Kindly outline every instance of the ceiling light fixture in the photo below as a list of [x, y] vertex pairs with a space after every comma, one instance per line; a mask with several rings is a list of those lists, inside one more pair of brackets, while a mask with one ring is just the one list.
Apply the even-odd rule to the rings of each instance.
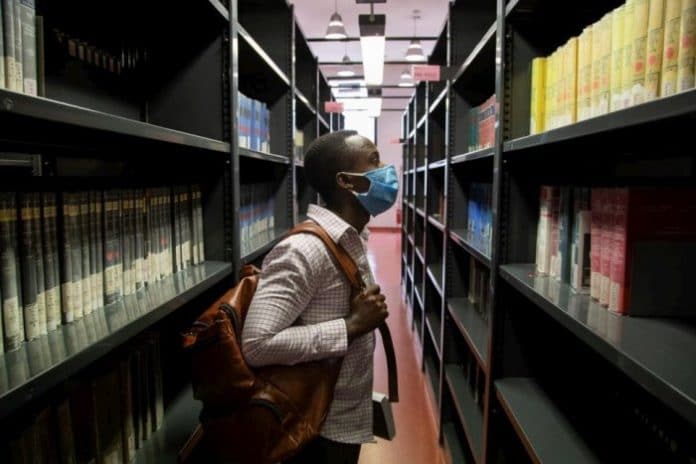
[[347, 49], [347, 42], [345, 42], [345, 54], [342, 60], [344, 65], [343, 69], [339, 70], [336, 74], [340, 77], [351, 77], [355, 75], [355, 73], [350, 66], [351, 61]]
[[373, 11], [374, 5], [371, 4], [371, 14], [359, 15], [360, 40], [365, 80], [367, 85], [381, 85], [383, 81], [385, 55], [385, 30], [386, 16], [383, 14], [375, 15]]
[[413, 87], [414, 83], [411, 75], [408, 69], [404, 69], [400, 76], [400, 80], [398, 84], [399, 87]]
[[407, 61], [412, 62], [421, 62], [426, 61], [426, 59], [420, 40], [416, 39], [417, 36], [416, 31], [416, 21], [421, 18], [420, 14], [420, 10], [414, 10], [413, 13], [414, 30], [413, 35], [414, 39], [410, 43], [405, 57]]
[[327, 39], [335, 40], [347, 38], [347, 34], [345, 28], [342, 18], [337, 10], [337, 0], [335, 0], [335, 12], [331, 15], [329, 25], [328, 25], [325, 37]]

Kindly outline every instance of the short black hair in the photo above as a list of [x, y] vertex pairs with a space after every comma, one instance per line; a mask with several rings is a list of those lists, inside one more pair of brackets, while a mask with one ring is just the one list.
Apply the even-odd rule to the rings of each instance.
[[305, 173], [308, 184], [318, 192], [327, 204], [331, 204], [337, 189], [336, 174], [343, 171], [350, 171], [352, 167], [352, 160], [349, 154], [349, 148], [345, 141], [349, 137], [358, 135], [358, 131], [350, 130], [342, 130], [333, 132], [320, 136], [311, 143], [306, 152], [304, 161]]

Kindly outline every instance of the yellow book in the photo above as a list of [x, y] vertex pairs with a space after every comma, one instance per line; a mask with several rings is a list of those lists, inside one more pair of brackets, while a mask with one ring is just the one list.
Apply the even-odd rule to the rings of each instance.
[[677, 91], [684, 91], [694, 87], [694, 71], [696, 59], [696, 0], [682, 0], [680, 36], [680, 42], [681, 46], [679, 52], [677, 79]]
[[679, 41], [681, 12], [682, 0], [666, 0], [665, 5], [665, 23], [661, 81], [660, 96], [668, 96], [674, 94], [676, 90], [679, 51], [680, 45]]
[[632, 105], [643, 103], [645, 99], [645, 84], [646, 64], [647, 42], [650, 0], [636, 0], [634, 13], [633, 36], [633, 73], [631, 93]]
[[625, 4], [624, 17], [624, 36], [623, 40], [624, 46], [624, 66], [622, 72], [622, 84], [623, 102], [622, 107], [625, 108], [631, 106], [631, 91], [633, 75], [633, 30], [635, 7], [635, 0], [627, 0]]
[[664, 41], [664, 8], [665, 0], [650, 0], [647, 47], [645, 89], [645, 101], [653, 100], [659, 96], [660, 78], [662, 67], [662, 56]]
[[592, 72], [591, 95], [591, 110], [590, 112], [592, 117], [599, 115], [599, 107], [601, 71], [602, 46], [601, 42], [603, 37], [602, 28], [602, 21], [600, 20], [592, 26], [593, 33], [592, 36]]
[[601, 55], [600, 72], [599, 95], [599, 114], [603, 115], [609, 113], [610, 103], [611, 74], [612, 38], [612, 19], [611, 14], [606, 14], [601, 21]]
[[582, 121], [591, 117], [592, 91], [591, 93], [592, 79], [592, 26], [586, 27], [580, 37], [578, 55], [578, 66], [579, 70], [578, 83], [578, 120]]
[[625, 18], [625, 6], [622, 6], [614, 10], [612, 14], [612, 46], [611, 69], [611, 86], [610, 111], [615, 111], [623, 108], [622, 79], [622, 75], [624, 64], [623, 56], [624, 46], [624, 41], [623, 37]]
[[545, 100], [544, 96], [545, 88], [546, 58], [539, 57], [532, 60], [531, 85], [530, 120], [530, 134], [536, 134], [545, 131], [544, 124]]
[[566, 125], [566, 95], [565, 91], [566, 71], [566, 60], [567, 44], [564, 44], [560, 49], [560, 53], [558, 59], [559, 73], [557, 78], [558, 82], [556, 107], [557, 115], [557, 128]]
[[548, 121], [547, 129], [552, 129], [556, 128], [555, 124], [556, 112], [556, 77], [557, 71], [556, 62], [557, 52], [553, 52], [549, 58], [547, 79], [549, 84], [548, 89], [549, 89], [546, 97], [547, 107], [546, 106]]
[[578, 67], [578, 37], [573, 37], [567, 43], [565, 49], [564, 71], [565, 75], [564, 94], [565, 106], [565, 124], [571, 124], [577, 122], [577, 89]]

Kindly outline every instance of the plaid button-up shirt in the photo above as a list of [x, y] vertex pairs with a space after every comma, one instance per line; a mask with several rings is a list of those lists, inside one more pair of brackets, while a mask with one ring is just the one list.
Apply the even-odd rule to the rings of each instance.
[[[349, 345], [344, 317], [349, 314], [350, 285], [321, 240], [311, 234], [297, 234], [281, 241], [265, 258], [259, 284], [253, 299], [244, 325], [242, 345], [247, 362], [256, 366], [275, 364], [291, 365], [302, 362], [335, 357], [344, 357], [332, 404], [321, 432], [322, 437], [344, 443], [359, 444], [373, 441], [372, 418], [373, 357], [375, 342], [374, 332], [358, 338]], [[355, 261], [367, 286], [375, 282], [366, 255], [367, 229], [361, 234], [331, 211], [311, 204], [307, 215], [325, 230], [335, 242], [339, 243]]]

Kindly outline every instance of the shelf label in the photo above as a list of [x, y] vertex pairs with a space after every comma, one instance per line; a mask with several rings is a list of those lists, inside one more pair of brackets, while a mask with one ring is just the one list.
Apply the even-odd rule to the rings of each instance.
[[325, 112], [330, 113], [342, 113], [343, 111], [343, 103], [332, 101], [325, 101], [324, 104], [324, 108]]
[[441, 73], [441, 67], [437, 65], [412, 65], [412, 76], [415, 81], [440, 81]]

